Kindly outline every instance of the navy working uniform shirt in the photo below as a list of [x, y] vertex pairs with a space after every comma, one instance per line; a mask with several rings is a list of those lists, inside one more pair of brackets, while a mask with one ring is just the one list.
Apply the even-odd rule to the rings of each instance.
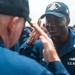
[[[75, 32], [71, 29], [69, 27], [69, 31], [70, 33], [68, 38], [65, 42], [57, 44], [58, 45], [55, 45], [57, 52], [61, 60], [65, 67], [71, 75], [75, 75], [75, 70], [74, 72], [75, 68]], [[34, 43], [34, 47], [30, 47], [29, 45], [29, 53], [30, 52], [32, 53], [26, 54], [37, 61], [47, 68], [47, 64], [44, 60], [43, 62], [43, 53], [42, 55], [43, 46], [40, 40], [37, 40], [35, 44]], [[21, 54], [25, 55], [26, 51], [25, 53], [26, 50], [23, 50], [23, 53]], [[28, 45], [27, 47], [25, 46], [25, 49], [27, 49], [28, 49]], [[22, 45], [22, 49], [24, 46], [24, 45]], [[27, 52], [28, 52], [28, 51], [27, 51]]]
[[[69, 27], [69, 31], [70, 33], [68, 38], [65, 42], [57, 44], [58, 45], [55, 45], [57, 52], [61, 60], [65, 67], [71, 75], [75, 75], [75, 32], [71, 29]], [[34, 59], [46, 67], [47, 67], [47, 63], [43, 61], [43, 53], [42, 55], [43, 46], [40, 40], [36, 41], [36, 42], [32, 50], [31, 57], [32, 58]]]
[[[5, 46], [2, 40], [0, 38], [0, 75], [55, 75], [53, 74], [60, 75], [69, 75], [67, 71], [65, 69], [61, 62], [57, 61], [55, 62], [49, 63], [49, 67], [52, 66], [50, 67], [54, 67], [53, 68], [52, 72], [49, 71], [33, 60], [30, 59], [24, 56], [21, 56], [17, 53], [19, 52], [16, 52], [12, 51], [5, 47]], [[59, 63], [59, 67], [57, 66]]]

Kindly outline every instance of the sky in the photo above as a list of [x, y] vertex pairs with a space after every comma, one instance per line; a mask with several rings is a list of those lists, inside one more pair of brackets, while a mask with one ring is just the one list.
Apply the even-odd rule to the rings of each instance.
[[[57, 0], [29, 0], [30, 13], [30, 17], [33, 18], [34, 21], [37, 22], [38, 18], [43, 14], [45, 13], [46, 6], [51, 3], [55, 1], [57, 1]], [[75, 24], [75, 19], [74, 21], [75, 17], [75, 0], [58, 0], [59, 1], [61, 1], [65, 3], [69, 8], [70, 14], [70, 18], [71, 20], [69, 25], [72, 26]], [[42, 22], [46, 21], [44, 20], [43, 18]]]

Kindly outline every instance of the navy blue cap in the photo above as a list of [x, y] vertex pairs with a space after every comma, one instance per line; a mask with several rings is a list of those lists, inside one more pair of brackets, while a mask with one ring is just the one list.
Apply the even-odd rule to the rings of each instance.
[[28, 0], [0, 0], [0, 14], [3, 14], [12, 16], [16, 16], [25, 18], [27, 21], [29, 17], [29, 4]]
[[44, 13], [41, 17], [42, 18], [44, 18], [47, 14], [51, 14], [57, 16], [58, 17], [62, 17], [66, 16], [69, 17], [69, 9], [67, 5], [62, 2], [54, 2], [50, 4], [46, 7], [45, 15]]

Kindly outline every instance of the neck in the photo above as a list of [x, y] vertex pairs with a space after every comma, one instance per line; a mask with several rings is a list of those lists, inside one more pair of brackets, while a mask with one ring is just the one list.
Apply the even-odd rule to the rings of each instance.
[[7, 31], [2, 32], [0, 33], [0, 37], [3, 41], [6, 47], [9, 48], [10, 44], [9, 43], [9, 39], [7, 35]]

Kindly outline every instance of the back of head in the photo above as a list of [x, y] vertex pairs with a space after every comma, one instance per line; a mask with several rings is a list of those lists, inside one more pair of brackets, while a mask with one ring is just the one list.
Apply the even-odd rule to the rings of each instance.
[[[6, 46], [6, 47], [11, 48], [19, 38], [21, 30], [22, 30], [22, 26], [23, 27], [25, 22], [24, 19], [26, 20], [29, 16], [29, 4], [28, 0], [0, 0], [0, 20], [1, 24], [0, 25], [2, 25], [2, 29], [0, 26], [0, 34], [1, 38]], [[18, 31], [19, 28], [19, 31], [17, 35], [16, 32]], [[9, 19], [12, 17], [13, 15], [13, 19]], [[19, 19], [16, 17], [21, 17]], [[14, 35], [12, 38], [11, 35]], [[20, 19], [21, 18], [23, 19]], [[3, 35], [5, 36], [2, 36]], [[10, 42], [11, 41], [13, 42]]]
[[28, 0], [0, 0], [0, 14], [3, 14], [12, 16], [16, 16], [26, 18], [24, 19], [28, 18], [29, 14], [29, 7]]

